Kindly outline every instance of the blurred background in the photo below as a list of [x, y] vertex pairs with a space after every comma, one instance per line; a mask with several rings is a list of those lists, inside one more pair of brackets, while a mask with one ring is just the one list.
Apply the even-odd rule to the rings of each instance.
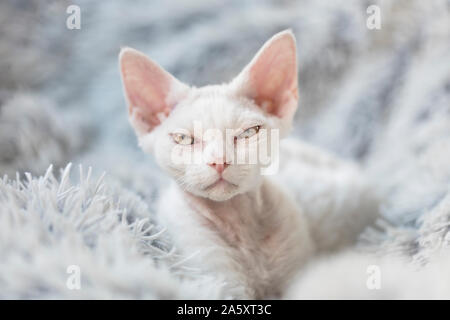
[[[265, 41], [275, 33], [290, 27], [296, 36], [298, 45], [300, 103], [293, 134], [344, 157], [361, 163], [383, 196], [383, 212], [394, 223], [405, 226], [417, 226], [420, 215], [434, 206], [449, 193], [450, 169], [450, 2], [442, 0], [422, 1], [415, 0], [367, 1], [260, 0], [238, 1], [198, 0], [162, 1], [64, 1], [2, 0], [0, 4], [0, 176], [7, 175], [14, 177], [17, 171], [41, 175], [51, 163], [58, 167], [71, 163], [92, 166], [96, 174], [106, 171], [109, 177], [146, 199], [152, 205], [160, 187], [166, 180], [155, 166], [151, 158], [140, 151], [128, 121], [121, 85], [117, 58], [121, 46], [129, 46], [144, 52], [184, 82], [197, 86], [228, 81], [241, 70]], [[67, 6], [77, 4], [81, 10], [81, 30], [66, 28]], [[366, 25], [369, 5], [379, 5], [381, 12], [381, 30], [369, 30]]]

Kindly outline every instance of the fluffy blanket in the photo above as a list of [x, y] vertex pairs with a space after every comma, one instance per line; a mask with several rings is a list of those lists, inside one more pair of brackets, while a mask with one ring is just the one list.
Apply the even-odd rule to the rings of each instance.
[[[311, 263], [286, 294], [287, 298], [450, 298], [450, 284], [448, 280], [450, 229], [450, 59], [450, 10], [446, 1], [372, 1], [381, 8], [381, 30], [371, 30], [366, 27], [368, 2], [342, 0], [326, 2], [308, 1], [146, 1], [133, 2], [115, 1], [97, 3], [79, 0], [82, 16], [81, 30], [67, 30], [64, 25], [68, 3], [2, 1], [0, 7], [0, 174], [5, 176], [0, 182], [0, 298], [228, 298], [221, 288], [221, 279], [210, 278], [184, 266], [185, 257], [179, 256], [162, 229], [153, 220], [154, 205], [160, 190], [168, 182], [150, 158], [141, 153], [128, 123], [118, 72], [117, 57], [120, 46], [125, 45], [144, 51], [183, 81], [197, 85], [230, 80], [246, 63], [263, 42], [277, 31], [291, 27], [298, 38], [300, 105], [295, 121], [293, 137], [304, 140], [361, 164], [382, 199], [382, 219], [363, 233], [355, 247]], [[370, 270], [378, 270], [381, 281], [374, 290], [367, 282], [371, 275]]]

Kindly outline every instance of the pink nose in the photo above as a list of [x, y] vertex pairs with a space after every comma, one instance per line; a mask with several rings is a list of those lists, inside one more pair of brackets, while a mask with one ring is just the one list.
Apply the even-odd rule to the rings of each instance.
[[220, 175], [225, 169], [225, 168], [229, 166], [229, 164], [227, 163], [209, 163], [208, 165], [215, 169]]

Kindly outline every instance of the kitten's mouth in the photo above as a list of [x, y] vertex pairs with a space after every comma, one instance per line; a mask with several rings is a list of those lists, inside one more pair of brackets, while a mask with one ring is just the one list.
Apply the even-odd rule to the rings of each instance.
[[213, 183], [207, 186], [204, 190], [209, 190], [221, 185], [223, 186], [230, 185], [236, 187], [237, 187], [237, 185], [232, 183], [225, 179], [221, 177], [218, 179]]

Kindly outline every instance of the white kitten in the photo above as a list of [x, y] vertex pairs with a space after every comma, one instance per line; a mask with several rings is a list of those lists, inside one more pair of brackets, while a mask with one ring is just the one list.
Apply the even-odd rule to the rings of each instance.
[[[140, 52], [129, 48], [122, 49], [120, 56], [120, 67], [131, 121], [143, 150], [154, 155], [159, 165], [176, 181], [161, 199], [158, 214], [161, 223], [167, 226], [177, 247], [188, 257], [191, 265], [224, 278], [228, 292], [233, 298], [263, 298], [279, 296], [294, 274], [308, 259], [315, 250], [310, 234], [307, 219], [286, 192], [267, 177], [261, 175], [262, 162], [249, 162], [252, 153], [265, 147], [272, 155], [274, 136], [265, 133], [278, 130], [280, 137], [284, 137], [289, 130], [298, 102], [296, 50], [295, 40], [291, 31], [284, 31], [271, 38], [261, 49], [247, 67], [230, 83], [196, 88], [184, 85]], [[322, 157], [321, 153], [313, 151], [310, 156], [314, 163], [316, 157]], [[310, 216], [323, 218], [327, 214], [323, 210]], [[239, 153], [248, 160], [244, 163], [235, 161]], [[327, 238], [329, 223], [321, 236]], [[207, 129], [214, 129], [215, 134], [206, 134]], [[196, 127], [202, 127], [200, 135]], [[327, 241], [326, 248], [332, 247]]]

